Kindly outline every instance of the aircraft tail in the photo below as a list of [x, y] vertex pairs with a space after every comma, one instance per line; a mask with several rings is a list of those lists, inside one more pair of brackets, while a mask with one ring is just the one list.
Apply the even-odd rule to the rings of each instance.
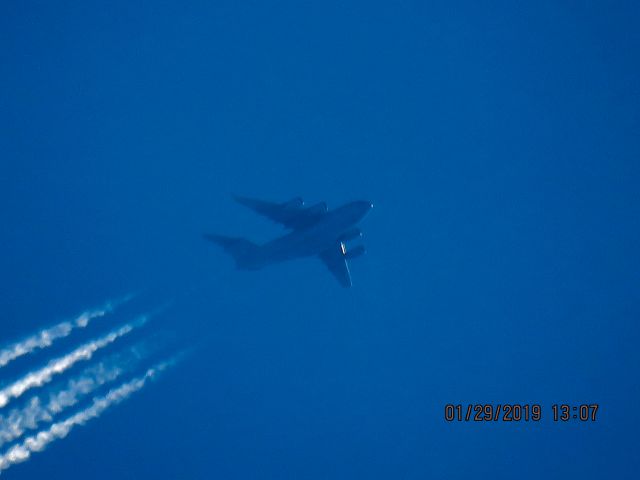
[[253, 263], [252, 259], [255, 255], [259, 247], [249, 240], [239, 237], [233, 237], [211, 234], [205, 234], [204, 238], [220, 246], [229, 254], [233, 257], [238, 268], [250, 268]]

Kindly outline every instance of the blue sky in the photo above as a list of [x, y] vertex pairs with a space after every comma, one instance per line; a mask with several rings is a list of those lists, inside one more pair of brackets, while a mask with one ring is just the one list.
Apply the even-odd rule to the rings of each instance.
[[[640, 8], [633, 2], [538, 2], [534, 4], [458, 2], [338, 2], [159, 2], [7, 2], [0, 16], [0, 242], [1, 340], [7, 343], [125, 292], [142, 291], [134, 309], [147, 310], [173, 299], [173, 305], [148, 326], [148, 336], [161, 332], [195, 353], [126, 402], [5, 474], [17, 478], [38, 478], [54, 471], [68, 478], [411, 478], [604, 478], [633, 478], [638, 469], [638, 374], [640, 238], [639, 165]], [[231, 192], [280, 201], [301, 195], [310, 203], [326, 200], [331, 208], [354, 199], [370, 199], [376, 206], [362, 224], [368, 255], [352, 262], [353, 289], [343, 291], [317, 261], [300, 261], [249, 274], [235, 271], [230, 260], [200, 238], [203, 231], [240, 235], [263, 242], [282, 231], [232, 202]], [[600, 403], [599, 417], [595, 423], [447, 424], [442, 417], [445, 403], [541, 403], [548, 413], [552, 403]], [[26, 371], [46, 360], [45, 356], [23, 359]], [[103, 328], [118, 323], [105, 317]]]

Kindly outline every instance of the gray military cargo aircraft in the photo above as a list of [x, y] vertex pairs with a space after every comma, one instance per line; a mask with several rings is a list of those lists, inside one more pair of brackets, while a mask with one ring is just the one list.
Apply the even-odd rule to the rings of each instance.
[[303, 201], [300, 197], [283, 203], [276, 203], [236, 196], [235, 200], [242, 205], [278, 223], [292, 231], [262, 245], [258, 245], [244, 238], [205, 234], [205, 238], [220, 246], [233, 257], [238, 269], [255, 270], [276, 263], [299, 258], [318, 256], [344, 288], [352, 286], [347, 260], [360, 256], [365, 252], [364, 247], [360, 245], [348, 251], [345, 242], [360, 237], [362, 233], [356, 226], [373, 207], [373, 203], [366, 201], [354, 201], [329, 212], [324, 202], [306, 208]]

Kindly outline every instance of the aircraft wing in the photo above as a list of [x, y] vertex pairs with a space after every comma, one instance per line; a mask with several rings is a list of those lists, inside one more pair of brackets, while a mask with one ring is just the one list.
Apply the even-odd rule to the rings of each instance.
[[267, 218], [288, 228], [295, 229], [303, 228], [311, 225], [317, 221], [326, 213], [327, 209], [326, 204], [322, 203], [306, 208], [304, 206], [304, 202], [299, 196], [293, 199], [282, 203], [271, 202], [238, 196], [234, 196], [235, 200], [242, 205]]
[[344, 243], [339, 242], [332, 248], [321, 253], [319, 257], [343, 287], [351, 287], [352, 284], [345, 254], [346, 254], [346, 249]]

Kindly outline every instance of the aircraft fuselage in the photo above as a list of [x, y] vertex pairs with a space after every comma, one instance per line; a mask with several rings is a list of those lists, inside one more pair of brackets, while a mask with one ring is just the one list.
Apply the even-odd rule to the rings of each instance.
[[257, 269], [270, 264], [298, 258], [315, 256], [329, 249], [347, 232], [352, 231], [357, 224], [370, 210], [373, 206], [370, 202], [362, 201], [355, 201], [327, 213], [322, 219], [306, 228], [294, 231], [264, 244], [258, 247], [247, 263], [247, 269]]

